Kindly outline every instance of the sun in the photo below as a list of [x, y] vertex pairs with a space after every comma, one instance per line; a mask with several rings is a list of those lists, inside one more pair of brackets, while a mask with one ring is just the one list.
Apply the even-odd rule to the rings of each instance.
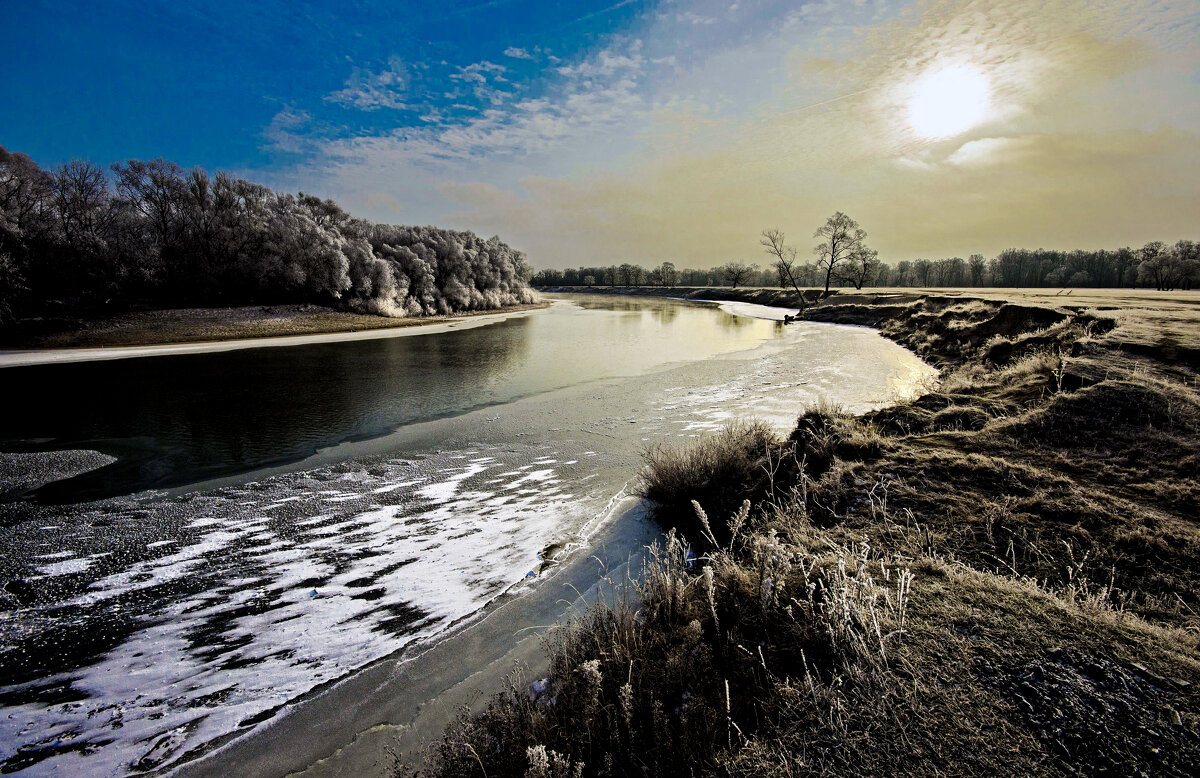
[[959, 134], [977, 125], [984, 119], [989, 107], [990, 87], [988, 80], [983, 74], [972, 68], [964, 66], [950, 66], [931, 71], [922, 76], [914, 85], [912, 98], [909, 104], [909, 121], [916, 134], [928, 139], [941, 139]]

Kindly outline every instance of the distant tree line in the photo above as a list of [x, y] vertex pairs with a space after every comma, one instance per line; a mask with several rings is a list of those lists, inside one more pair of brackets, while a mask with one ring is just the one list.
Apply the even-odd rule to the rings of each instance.
[[772, 262], [766, 266], [736, 260], [707, 270], [679, 269], [669, 261], [649, 270], [630, 263], [600, 267], [537, 271], [531, 282], [538, 286], [763, 286], [827, 288], [831, 285], [868, 287], [1151, 287], [1161, 290], [1190, 289], [1200, 286], [1200, 243], [1183, 239], [1171, 245], [1155, 240], [1140, 248], [1061, 251], [1041, 249], [1006, 249], [990, 259], [979, 253], [965, 257], [906, 260], [891, 265], [878, 259], [877, 252], [865, 246], [866, 234], [855, 221], [839, 211], [813, 234], [822, 240], [813, 250], [815, 262], [798, 263], [796, 250], [786, 244], [782, 231], [764, 230], [761, 242]]
[[648, 269], [635, 264], [625, 263], [618, 265], [574, 268], [563, 270], [548, 269], [535, 272], [531, 282], [536, 286], [659, 286], [668, 288], [678, 286], [690, 287], [699, 286], [771, 286], [777, 282], [778, 277], [774, 270], [742, 262], [731, 262], [709, 269], [679, 269], [671, 262], [663, 262], [658, 266]]
[[220, 171], [212, 176], [198, 168], [187, 171], [166, 160], [117, 162], [109, 171], [78, 159], [46, 171], [26, 155], [0, 149], [0, 324], [21, 317], [49, 315], [89, 316], [137, 305], [159, 307], [309, 302], [389, 316], [415, 316], [500, 307], [534, 301], [525, 256], [495, 237], [485, 240], [471, 233], [428, 227], [407, 227], [373, 223], [352, 217], [331, 200], [278, 192]]

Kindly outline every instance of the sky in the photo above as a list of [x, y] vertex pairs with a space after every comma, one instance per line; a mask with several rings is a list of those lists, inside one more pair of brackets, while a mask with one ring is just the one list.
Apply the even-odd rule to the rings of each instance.
[[1007, 247], [1104, 248], [1200, 237], [1200, 0], [1031, 0], [591, 1], [471, 0], [467, 2], [254, 2], [27, 1], [5, 5], [0, 33], [0, 144], [50, 167], [78, 157], [98, 163], [164, 157], [185, 166], [227, 170], [273, 187], [331, 197], [357, 216], [390, 223], [431, 224], [499, 236], [527, 253], [535, 269], [671, 261], [681, 267], [707, 267], [732, 260], [765, 263], [758, 234], [776, 227], [807, 257], [815, 230], [836, 210], [856, 218], [884, 261], [997, 253]]

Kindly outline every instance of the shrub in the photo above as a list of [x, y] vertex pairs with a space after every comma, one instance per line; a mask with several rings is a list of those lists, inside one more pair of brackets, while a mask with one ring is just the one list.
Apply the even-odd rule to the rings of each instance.
[[772, 429], [764, 421], [734, 422], [714, 435], [700, 440], [690, 447], [676, 448], [657, 445], [644, 454], [645, 464], [639, 475], [641, 496], [657, 503], [656, 517], [666, 525], [676, 527], [693, 541], [701, 541], [703, 532], [692, 504], [693, 500], [699, 503], [707, 514], [716, 518], [712, 531], [719, 544], [728, 543], [729, 531], [726, 519], [734, 514], [745, 499], [757, 499], [769, 490], [771, 473], [768, 460], [777, 453], [778, 442]]

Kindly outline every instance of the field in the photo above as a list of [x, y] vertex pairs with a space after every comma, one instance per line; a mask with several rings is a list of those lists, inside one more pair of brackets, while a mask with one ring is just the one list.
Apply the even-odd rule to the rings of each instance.
[[[941, 384], [913, 402], [853, 418], [832, 407], [798, 409], [798, 425], [786, 441], [747, 423], [684, 450], [650, 450], [640, 480], [669, 536], [639, 583], [617, 583], [605, 604], [551, 634], [547, 678], [520, 678], [481, 715], [462, 717], [432, 749], [428, 775], [1194, 775], [1200, 767], [1200, 517], [1200, 293], [905, 290], [836, 295], [806, 309], [806, 319], [870, 325], [942, 368]], [[711, 291], [712, 296], [794, 306], [777, 291]]]

